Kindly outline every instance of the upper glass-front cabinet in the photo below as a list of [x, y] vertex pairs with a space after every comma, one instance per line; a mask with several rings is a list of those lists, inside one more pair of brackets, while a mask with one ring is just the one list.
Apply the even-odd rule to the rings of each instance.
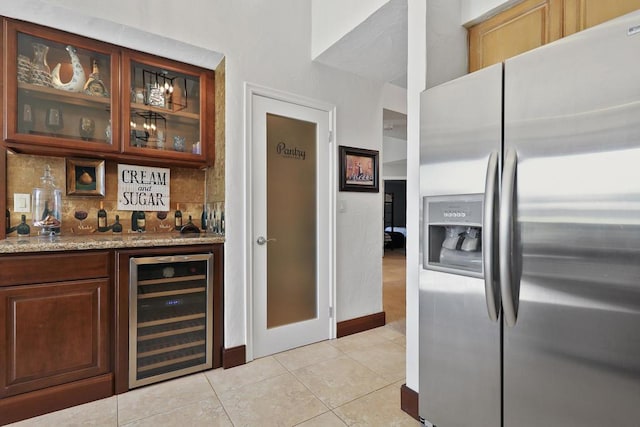
[[123, 53], [123, 92], [129, 89], [129, 101], [123, 100], [123, 133], [122, 137], [125, 153], [164, 158], [181, 159], [187, 161], [206, 161], [206, 152], [207, 134], [204, 122], [205, 111], [207, 110], [206, 95], [209, 82], [207, 72], [196, 67], [151, 56], [127, 51]]
[[26, 143], [38, 146], [79, 150], [113, 152], [121, 150], [112, 130], [119, 129], [119, 50], [113, 46], [63, 32], [25, 23], [7, 20], [6, 24], [5, 81], [7, 92], [5, 139], [10, 142]]

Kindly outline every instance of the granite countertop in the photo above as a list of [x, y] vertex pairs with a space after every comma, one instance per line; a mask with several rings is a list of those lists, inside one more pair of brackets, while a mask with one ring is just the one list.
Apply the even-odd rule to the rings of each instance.
[[225, 239], [223, 235], [209, 233], [193, 234], [167, 233], [124, 233], [120, 235], [109, 234], [73, 235], [63, 235], [51, 237], [9, 237], [4, 240], [0, 240], [0, 254], [59, 251], [128, 248], [190, 245], [224, 243]]

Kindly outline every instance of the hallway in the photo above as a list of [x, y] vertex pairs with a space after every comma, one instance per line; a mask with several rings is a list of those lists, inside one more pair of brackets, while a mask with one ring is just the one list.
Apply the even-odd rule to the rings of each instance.
[[383, 261], [383, 307], [386, 317], [386, 323], [403, 334], [405, 334], [406, 298], [406, 255], [403, 249], [395, 249], [393, 250], [385, 250]]

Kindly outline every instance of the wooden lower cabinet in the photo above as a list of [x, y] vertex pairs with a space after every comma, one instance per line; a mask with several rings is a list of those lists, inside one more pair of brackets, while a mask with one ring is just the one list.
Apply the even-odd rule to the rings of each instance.
[[[106, 251], [91, 252], [14, 255], [0, 257], [0, 346], [0, 425], [113, 395], [112, 350], [113, 295], [110, 272], [112, 254]], [[47, 282], [40, 282], [45, 276]]]
[[131, 257], [187, 255], [201, 253], [213, 253], [213, 301], [211, 325], [213, 329], [212, 354], [213, 368], [222, 366], [223, 308], [223, 244], [202, 244], [171, 247], [161, 247], [114, 250], [51, 252], [0, 255], [0, 426], [128, 391], [129, 279]]
[[4, 368], [0, 374], [0, 398], [66, 383], [107, 373], [110, 369], [109, 344], [110, 339], [109, 316], [110, 303], [109, 280], [99, 279], [36, 285], [11, 287], [0, 290], [0, 302], [6, 314], [0, 319], [1, 341], [5, 343], [5, 349], [0, 355], [0, 363]]

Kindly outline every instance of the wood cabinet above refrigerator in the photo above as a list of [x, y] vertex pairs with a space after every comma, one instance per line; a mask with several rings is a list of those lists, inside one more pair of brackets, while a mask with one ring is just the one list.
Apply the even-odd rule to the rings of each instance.
[[606, 2], [601, 0], [524, 0], [505, 10], [469, 27], [469, 72], [475, 71], [538, 47], [553, 41], [612, 19], [640, 8], [640, 0], [619, 0]]

